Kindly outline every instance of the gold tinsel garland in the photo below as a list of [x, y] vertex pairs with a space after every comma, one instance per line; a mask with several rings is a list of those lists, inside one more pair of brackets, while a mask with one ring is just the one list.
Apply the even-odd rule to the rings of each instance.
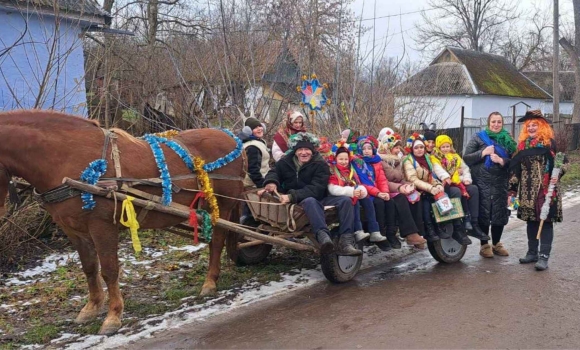
[[164, 138], [168, 139], [172, 139], [179, 134], [179, 131], [175, 130], [167, 130], [167, 131], [156, 133], [153, 134], [153, 135]]
[[216, 197], [215, 197], [208, 174], [203, 168], [205, 163], [204, 160], [198, 157], [194, 157], [194, 166], [197, 176], [199, 182], [202, 190], [211, 210], [211, 219], [212, 225], [216, 224], [219, 217], [219, 208]]

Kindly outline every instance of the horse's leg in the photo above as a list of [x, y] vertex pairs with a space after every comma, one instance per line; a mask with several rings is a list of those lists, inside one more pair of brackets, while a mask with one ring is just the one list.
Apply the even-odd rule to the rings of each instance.
[[121, 326], [121, 321], [124, 305], [123, 299], [119, 287], [118, 243], [119, 239], [118, 228], [111, 222], [96, 219], [89, 223], [89, 229], [97, 251], [101, 267], [101, 274], [104, 280], [107, 285], [109, 297], [109, 307], [107, 316], [98, 334], [105, 335], [110, 335], [115, 333]]
[[83, 271], [87, 279], [89, 290], [89, 299], [87, 303], [80, 312], [75, 320], [77, 324], [89, 322], [97, 318], [104, 303], [104, 294], [99, 275], [99, 262], [94, 245], [88, 234], [84, 234], [73, 230], [67, 227], [62, 228], [79, 254]]
[[[225, 229], [218, 227], [214, 227], [213, 235], [210, 244], [210, 259], [208, 272], [200, 293], [200, 296], [214, 295], [217, 290], [216, 283], [219, 277], [220, 271], [221, 256], [225, 243], [227, 232]], [[220, 218], [229, 218], [232, 207], [231, 203], [228, 202], [224, 204], [220, 203]]]

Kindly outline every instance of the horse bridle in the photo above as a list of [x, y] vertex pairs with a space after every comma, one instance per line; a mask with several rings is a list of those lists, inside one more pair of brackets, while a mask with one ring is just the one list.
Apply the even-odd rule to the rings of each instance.
[[9, 201], [12, 206], [10, 213], [19, 208], [22, 203], [17, 191], [15, 183], [14, 183], [12, 175], [5, 166], [2, 165], [2, 167], [6, 176], [7, 177], [9, 182], [8, 187]]

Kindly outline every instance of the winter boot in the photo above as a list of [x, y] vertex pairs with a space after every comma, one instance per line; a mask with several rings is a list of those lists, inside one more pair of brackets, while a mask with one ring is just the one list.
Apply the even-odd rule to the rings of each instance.
[[549, 255], [543, 254], [539, 254], [538, 260], [536, 264], [535, 265], [535, 269], [538, 271], [542, 271], [547, 269], [548, 267], [548, 263]]
[[483, 257], [488, 258], [493, 258], [494, 256], [491, 245], [489, 244], [485, 244], [481, 246], [479, 254]]
[[476, 225], [473, 224], [473, 221], [470, 214], [467, 214], [464, 218], [464, 225], [466, 230], [469, 231], [473, 230]]
[[316, 239], [319, 244], [320, 253], [324, 255], [329, 254], [334, 250], [334, 244], [332, 240], [329, 235], [329, 232], [326, 230], [319, 230], [316, 234]]
[[385, 252], [391, 251], [392, 249], [391, 245], [389, 244], [388, 240], [385, 239], [384, 241], [378, 242], [374, 244], [380, 249]]
[[386, 237], [390, 245], [393, 249], [401, 249], [401, 241], [396, 237], [396, 233], [397, 229], [394, 225], [393, 227], [387, 227], [386, 230]]
[[461, 220], [457, 219], [456, 219], [454, 220], [453, 221], [453, 231], [452, 238], [456, 240], [459, 244], [464, 245], [468, 245], [472, 244], [472, 242], [467, 236]]
[[354, 234], [342, 234], [339, 239], [338, 245], [338, 249], [337, 254], [347, 256], [359, 256], [363, 254], [363, 252], [354, 246]]
[[366, 239], [370, 237], [371, 236], [370, 234], [363, 231], [364, 230], [359, 230], [354, 233], [355, 237], [355, 240], [357, 243]]
[[438, 236], [442, 239], [447, 239], [452, 238], [453, 228], [453, 227], [452, 223], [448, 222], [444, 222], [439, 225], [434, 225], [435, 231]]
[[492, 247], [493, 252], [495, 255], [504, 256], [509, 256], [509, 252], [507, 250], [503, 245], [503, 243], [499, 242], [497, 244]]
[[440, 238], [435, 231], [435, 229], [432, 224], [426, 224], [425, 227], [425, 234], [424, 238], [429, 242], [434, 242], [440, 240]]
[[405, 237], [406, 241], [407, 244], [415, 246], [423, 244], [427, 241], [426, 240], [416, 233], [414, 233]]
[[467, 234], [477, 239], [485, 241], [489, 241], [491, 238], [484, 232], [481, 229], [477, 223], [477, 221], [472, 221], [470, 226], [472, 226], [472, 228]]
[[464, 223], [465, 228], [467, 231], [471, 231], [473, 230], [475, 226], [473, 225], [471, 221], [465, 220]]
[[376, 243], [381, 242], [387, 240], [387, 239], [385, 236], [381, 235], [381, 233], [377, 231], [378, 232], [373, 232], [370, 234], [370, 238], [369, 241], [373, 243]]
[[519, 261], [522, 264], [527, 264], [531, 263], [538, 262], [538, 256], [537, 252], [529, 251], [525, 254], [527, 255], [523, 258], [520, 258]]

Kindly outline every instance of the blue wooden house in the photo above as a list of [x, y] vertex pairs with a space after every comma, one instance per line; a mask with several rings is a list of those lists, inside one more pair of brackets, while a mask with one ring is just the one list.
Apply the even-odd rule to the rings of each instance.
[[83, 44], [82, 39], [84, 31], [93, 30], [111, 22], [110, 16], [102, 10], [95, 0], [0, 0], [0, 111], [24, 108], [35, 108], [52, 109], [82, 116], [87, 115]]

